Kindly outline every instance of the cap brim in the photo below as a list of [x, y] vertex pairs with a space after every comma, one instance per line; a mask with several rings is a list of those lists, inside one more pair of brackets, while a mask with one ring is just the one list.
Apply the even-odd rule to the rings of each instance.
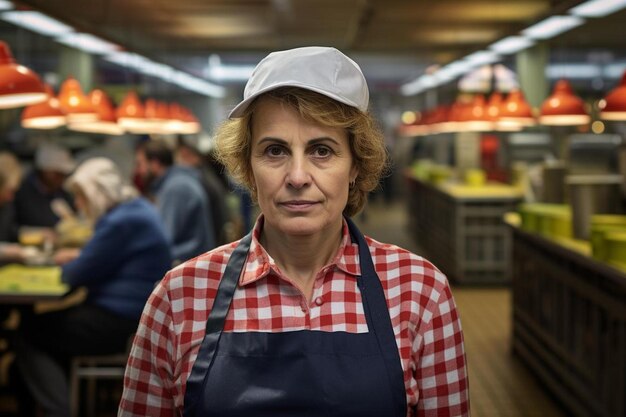
[[281, 87], [295, 87], [304, 89], [324, 95], [339, 102], [358, 109], [364, 112], [368, 109], [362, 109], [355, 103], [328, 91], [296, 81], [285, 81], [283, 82], [273, 84], [257, 92], [253, 95], [243, 100], [234, 107], [229, 114], [229, 119], [232, 119], [241, 117], [249, 105], [258, 97], [263, 94]]

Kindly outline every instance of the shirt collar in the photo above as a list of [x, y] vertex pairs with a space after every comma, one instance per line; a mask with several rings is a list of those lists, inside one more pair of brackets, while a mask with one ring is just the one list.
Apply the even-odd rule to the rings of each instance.
[[[247, 260], [239, 282], [241, 286], [248, 285], [261, 279], [268, 275], [272, 269], [276, 270], [275, 262], [259, 241], [264, 222], [264, 216], [260, 215], [257, 220], [253, 229], [249, 252]], [[349, 230], [347, 223], [344, 218], [342, 230], [342, 240], [336, 255], [329, 265], [345, 273], [349, 276], [357, 277], [361, 274], [359, 259], [358, 243], [351, 241]]]

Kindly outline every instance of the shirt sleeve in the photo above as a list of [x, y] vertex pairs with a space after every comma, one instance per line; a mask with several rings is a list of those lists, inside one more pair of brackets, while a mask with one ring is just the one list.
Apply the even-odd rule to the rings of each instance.
[[156, 287], [145, 306], [132, 347], [126, 368], [124, 379], [124, 388], [119, 408], [118, 417], [144, 416], [165, 417], [178, 415], [174, 401], [175, 393], [174, 380], [176, 335], [174, 329], [172, 318], [171, 303], [162, 282], [166, 281], [167, 277]]
[[455, 303], [448, 285], [446, 284], [439, 296], [432, 314], [432, 319], [426, 323], [423, 335], [423, 343], [420, 350], [414, 353], [417, 365], [416, 376], [419, 388], [420, 398], [417, 408], [417, 417], [469, 416], [469, 401], [468, 380], [462, 330]]

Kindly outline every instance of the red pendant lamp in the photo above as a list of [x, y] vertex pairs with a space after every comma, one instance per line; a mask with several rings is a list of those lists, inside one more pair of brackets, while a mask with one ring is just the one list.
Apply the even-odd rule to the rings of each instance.
[[21, 117], [21, 126], [28, 129], [40, 129], [44, 130], [57, 128], [65, 125], [67, 121], [65, 113], [61, 110], [59, 102], [50, 86], [46, 84], [45, 87], [48, 99], [43, 102], [27, 106], [23, 111]]
[[90, 101], [84, 93], [77, 79], [70, 76], [62, 83], [58, 97], [61, 108], [66, 114], [68, 119], [68, 124], [93, 121], [97, 119], [97, 115]]
[[579, 97], [575, 96], [569, 82], [563, 79], [557, 81], [551, 95], [542, 103], [539, 121], [542, 125], [561, 126], [576, 126], [588, 124], [591, 119], [585, 108], [583, 101]]
[[599, 104], [600, 110], [600, 118], [611, 121], [626, 121], [626, 71], [622, 76], [620, 84], [615, 89], [611, 90]]
[[117, 118], [115, 114], [115, 110], [111, 101], [105, 92], [99, 89], [95, 89], [90, 92], [88, 98], [97, 114], [97, 119], [89, 121], [81, 121], [70, 123], [69, 128], [76, 131], [116, 136], [124, 133], [123, 129], [117, 122]]
[[0, 40], [0, 109], [16, 108], [38, 103], [45, 101], [47, 98], [45, 87], [36, 73], [26, 67], [17, 64], [12, 55], [9, 46], [4, 42]]
[[489, 119], [487, 111], [487, 104], [484, 95], [476, 93], [466, 111], [465, 121], [465, 125], [468, 131], [479, 132], [490, 131], [494, 129], [494, 123]]
[[126, 131], [137, 134], [147, 134], [152, 133], [152, 126], [145, 116], [145, 108], [135, 91], [129, 91], [118, 107], [116, 113], [119, 125]]
[[520, 89], [512, 89], [509, 93], [506, 99], [501, 105], [500, 110], [499, 127], [506, 130], [519, 130], [525, 127], [535, 125], [536, 123], [532, 108], [528, 102], [527, 102], [523, 93]]

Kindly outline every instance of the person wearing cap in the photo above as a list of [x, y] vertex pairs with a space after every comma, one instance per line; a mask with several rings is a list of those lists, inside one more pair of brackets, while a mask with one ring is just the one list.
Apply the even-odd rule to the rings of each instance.
[[26, 314], [22, 317], [16, 349], [16, 362], [22, 378], [46, 417], [70, 415], [68, 379], [65, 367], [73, 356], [119, 353], [127, 350], [129, 337], [135, 332], [144, 305], [155, 284], [171, 266], [171, 255], [166, 233], [156, 210], [150, 202], [138, 195], [137, 191], [126, 183], [115, 164], [108, 158], [97, 157], [84, 161], [69, 178], [66, 185], [74, 195], [78, 210], [94, 224], [94, 234], [82, 249], [59, 249], [54, 256], [55, 262], [62, 266], [61, 280], [72, 288], [85, 287], [87, 295], [84, 301], [65, 309], [39, 314]]
[[37, 148], [35, 155], [34, 168], [27, 176], [15, 196], [16, 222], [21, 226], [31, 226], [53, 228], [60, 219], [59, 215], [52, 210], [52, 200], [60, 199], [66, 202], [69, 206], [73, 207], [72, 197], [63, 187], [64, 182], [75, 167], [75, 163], [69, 151], [61, 146], [51, 143], [45, 143]]
[[368, 110], [368, 86], [357, 64], [335, 48], [307, 47], [271, 53], [257, 65], [244, 90], [244, 100], [237, 105], [215, 135], [218, 155], [233, 176], [249, 189], [261, 212], [252, 231], [239, 241], [217, 248], [169, 271], [150, 296], [143, 313], [128, 361], [118, 416], [358, 416], [362, 417], [469, 416], [468, 378], [460, 319], [446, 277], [426, 259], [396, 246], [363, 236], [350, 218], [362, 209], [369, 191], [377, 187], [386, 159], [383, 137]]

